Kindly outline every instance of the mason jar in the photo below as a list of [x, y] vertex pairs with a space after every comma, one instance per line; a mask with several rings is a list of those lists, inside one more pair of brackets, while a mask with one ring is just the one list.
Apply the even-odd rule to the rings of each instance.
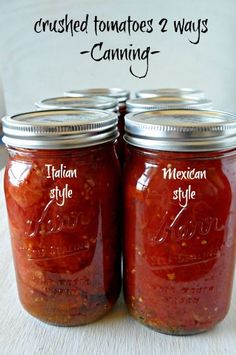
[[212, 109], [212, 101], [207, 99], [203, 99], [189, 98], [178, 96], [159, 96], [161, 97], [141, 98], [137, 98], [128, 100], [126, 104], [127, 106], [127, 112], [130, 113], [138, 112], [155, 110], [176, 109]]
[[[36, 108], [41, 110], [58, 109], [79, 109], [102, 110], [110, 112], [115, 112], [115, 113], [119, 112], [118, 102], [115, 98], [100, 96], [92, 96], [70, 97], [63, 96], [61, 97], [57, 97], [44, 99], [35, 103]], [[120, 160], [123, 159], [123, 137], [119, 136], [117, 139], [116, 151]]]
[[89, 89], [84, 89], [65, 91], [65, 96], [73, 97], [94, 96], [103, 96], [110, 97], [117, 100], [119, 104], [119, 110], [120, 114], [122, 117], [120, 118], [123, 118], [126, 113], [126, 101], [129, 99], [130, 95], [130, 91], [119, 88], [87, 88]]
[[80, 109], [101, 110], [117, 113], [118, 109], [118, 101], [110, 97], [98, 96], [69, 97], [63, 96], [61, 97], [57, 97], [44, 99], [35, 103], [36, 108], [45, 110], [54, 109]]
[[157, 89], [146, 89], [140, 90], [135, 93], [135, 96], [138, 98], [163, 97], [162, 96], [167, 97], [165, 96], [178, 97], [182, 97], [200, 99], [200, 100], [206, 98], [205, 93], [201, 90], [196, 89], [192, 88], [159, 88]]
[[4, 183], [12, 246], [19, 297], [24, 308], [34, 317], [51, 324], [68, 326], [85, 324], [95, 321], [111, 310], [119, 295], [121, 283], [120, 268], [120, 237], [118, 233], [118, 215], [120, 175], [118, 160], [115, 151], [115, 142], [118, 135], [116, 114], [101, 111], [79, 110], [51, 110], [26, 113], [4, 118], [3, 123], [4, 141], [9, 153], [9, 159], [6, 167]]
[[136, 319], [158, 331], [168, 334], [186, 335], [205, 331], [213, 327], [225, 317], [229, 308], [232, 289], [235, 261], [236, 209], [236, 119], [235, 115], [221, 112], [196, 110], [165, 110], [128, 114], [125, 121], [127, 152], [124, 175], [124, 223], [125, 227], [124, 244], [124, 293], [129, 312]]
[[130, 91], [119, 88], [90, 88], [88, 89], [73, 90], [65, 92], [65, 96], [74, 97], [81, 97], [90, 95], [91, 96], [104, 96], [112, 98], [117, 100], [118, 101], [119, 113], [118, 126], [120, 135], [118, 139], [118, 153], [121, 164], [122, 166], [124, 162], [124, 144], [123, 140], [124, 128], [124, 117], [127, 112], [126, 107], [126, 101], [129, 99], [130, 95]]

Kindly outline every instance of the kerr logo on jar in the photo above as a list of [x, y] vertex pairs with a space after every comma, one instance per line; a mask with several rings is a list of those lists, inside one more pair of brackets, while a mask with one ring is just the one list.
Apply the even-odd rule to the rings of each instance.
[[62, 232], [68, 232], [73, 231], [81, 226], [85, 226], [90, 224], [93, 218], [86, 213], [72, 211], [68, 211], [61, 214], [58, 213], [53, 215], [50, 211], [54, 204], [54, 200], [50, 200], [49, 202], [43, 210], [39, 218], [34, 220], [27, 220], [28, 227], [25, 232], [25, 237], [35, 237], [38, 235], [46, 236], [57, 233]]
[[163, 243], [172, 241], [177, 242], [183, 242], [192, 239], [196, 236], [202, 237], [206, 237], [212, 232], [220, 232], [224, 231], [225, 227], [220, 221], [218, 217], [214, 216], [206, 215], [206, 212], [203, 216], [201, 211], [207, 211], [207, 205], [202, 202], [197, 204], [192, 204], [187, 207], [182, 207], [176, 215], [173, 215], [173, 210], [170, 206], [162, 215], [157, 223], [157, 229], [155, 233], [149, 234], [150, 238], [149, 239], [153, 245], [158, 245]]

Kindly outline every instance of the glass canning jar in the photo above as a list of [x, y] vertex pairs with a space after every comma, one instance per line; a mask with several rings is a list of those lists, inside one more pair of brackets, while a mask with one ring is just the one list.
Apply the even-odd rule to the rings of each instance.
[[[58, 109], [78, 109], [103, 110], [109, 112], [115, 112], [115, 113], [119, 112], [119, 108], [117, 100], [111, 97], [101, 96], [85, 95], [83, 96], [71, 97], [67, 96], [57, 97], [44, 99], [40, 101], [35, 103], [36, 108], [41, 110]], [[123, 136], [118, 136], [116, 148], [118, 156], [121, 162], [121, 154], [123, 160]]]
[[35, 103], [35, 106], [39, 109], [47, 110], [52, 109], [79, 109], [102, 110], [110, 112], [114, 112], [117, 113], [118, 109], [118, 102], [115, 98], [100, 96], [93, 96], [89, 96], [73, 97], [68, 97], [64, 96], [44, 99], [40, 101]]
[[166, 96], [175, 97], [181, 97], [197, 99], [205, 99], [205, 93], [201, 90], [196, 89], [192, 88], [159, 88], [157, 89], [143, 89], [136, 92], [135, 95], [137, 98], [141, 98], [162, 97], [168, 97]]
[[3, 118], [4, 141], [9, 151], [9, 158], [6, 168], [4, 185], [18, 290], [21, 303], [28, 312], [39, 319], [52, 324], [68, 326], [90, 323], [105, 315], [112, 307], [118, 298], [121, 284], [120, 267], [120, 237], [118, 233], [118, 205], [120, 178], [119, 164], [115, 150], [115, 141], [117, 137], [117, 118], [115, 114], [101, 111], [54, 110], [28, 113]]
[[127, 154], [124, 173], [124, 223], [125, 227], [124, 244], [124, 288], [125, 298], [129, 311], [136, 319], [158, 331], [169, 334], [185, 335], [202, 332], [211, 328], [224, 318], [229, 309], [232, 287], [235, 262], [236, 210], [236, 120], [234, 115], [215, 111], [185, 110], [166, 110], [140, 113], [127, 115], [125, 122], [126, 128], [125, 139], [127, 143]]
[[131, 99], [126, 102], [127, 112], [132, 113], [136, 113], [146, 111], [158, 110], [173, 109], [212, 109], [212, 101], [205, 99], [188, 98], [184, 97], [172, 96], [161, 96], [159, 97], [141, 98]]
[[83, 97], [88, 95], [93, 96], [104, 96], [112, 98], [117, 100], [118, 102], [119, 113], [118, 126], [120, 135], [118, 138], [118, 147], [117, 147], [119, 159], [121, 163], [122, 166], [124, 162], [124, 144], [123, 140], [124, 128], [124, 117], [127, 112], [126, 105], [126, 101], [129, 99], [130, 95], [130, 91], [119, 88], [87, 88], [89, 89], [72, 90], [65, 92], [65, 96], [74, 97]]

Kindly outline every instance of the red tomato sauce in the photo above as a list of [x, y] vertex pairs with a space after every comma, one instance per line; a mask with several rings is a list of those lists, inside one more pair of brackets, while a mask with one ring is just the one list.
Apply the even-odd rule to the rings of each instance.
[[23, 306], [32, 315], [42, 320], [53, 324], [64, 325], [77, 325], [89, 323], [99, 318], [108, 312], [117, 300], [120, 290], [121, 281], [120, 274], [120, 242], [118, 232], [118, 206], [120, 175], [117, 157], [115, 151], [114, 144], [109, 143], [91, 148], [84, 148], [68, 150], [41, 150], [9, 149], [10, 157], [5, 174], [5, 190], [13, 252], [19, 296]]
[[235, 261], [236, 207], [236, 175], [235, 152], [177, 153], [160, 152], [137, 148], [128, 145], [124, 182], [125, 226], [124, 261], [124, 277], [125, 299], [130, 313], [137, 319], [156, 330], [170, 334], [191, 334], [201, 332], [211, 328], [224, 318], [228, 311], [230, 302]]

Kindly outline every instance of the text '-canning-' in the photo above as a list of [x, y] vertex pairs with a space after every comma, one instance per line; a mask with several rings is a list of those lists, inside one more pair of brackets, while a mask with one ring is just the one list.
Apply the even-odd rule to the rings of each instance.
[[[39, 18], [34, 24], [34, 32], [40, 35], [48, 33], [61, 34], [69, 34], [72, 38], [76, 35], [86, 35], [90, 34], [99, 40], [90, 44], [87, 39], [86, 41], [88, 48], [79, 51], [80, 55], [86, 55], [90, 57], [91, 61], [97, 62], [127, 62], [129, 65], [129, 71], [131, 75], [139, 79], [146, 77], [149, 73], [151, 57], [161, 53], [161, 48], [152, 48], [151, 44], [146, 41], [149, 37], [151, 43], [156, 43], [156, 38], [152, 36], [156, 33], [167, 38], [168, 33], [174, 33], [180, 37], [185, 39], [192, 45], [198, 45], [203, 37], [209, 31], [207, 18], [195, 19], [189, 19], [185, 18], [170, 20], [167, 18], [151, 18], [138, 20], [129, 15], [124, 19], [107, 19], [101, 18], [87, 14], [81, 19], [76, 19], [72, 18], [66, 13], [63, 18], [57, 19], [49, 19]], [[124, 36], [128, 37], [127, 44], [120, 47], [115, 44], [119, 41], [117, 35], [120, 37]], [[145, 43], [145, 45], [138, 46], [131, 42], [132, 37], [136, 41]], [[103, 40], [104, 34], [109, 40], [109, 45]]]

